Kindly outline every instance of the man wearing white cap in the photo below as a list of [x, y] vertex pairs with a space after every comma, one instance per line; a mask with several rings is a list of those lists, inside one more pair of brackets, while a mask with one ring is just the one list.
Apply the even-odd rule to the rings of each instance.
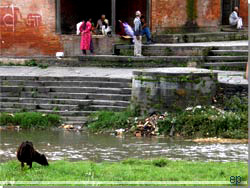
[[136, 12], [136, 17], [134, 21], [134, 23], [135, 29], [134, 27], [135, 33], [134, 32], [135, 36], [135, 40], [134, 38], [135, 43], [134, 48], [134, 55], [137, 56], [142, 56], [142, 35], [141, 37], [142, 30], [142, 26], [140, 18], [141, 16], [141, 12], [139, 11]]

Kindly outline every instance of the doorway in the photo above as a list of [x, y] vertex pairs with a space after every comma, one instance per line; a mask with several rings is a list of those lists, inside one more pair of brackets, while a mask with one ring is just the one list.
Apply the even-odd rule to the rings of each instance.
[[241, 7], [240, 6], [240, 0], [223, 0], [222, 3], [222, 25], [229, 25], [229, 17], [233, 10], [235, 6]]
[[71, 1], [73, 0], [61, 0], [60, 3], [60, 11], [61, 29], [61, 33], [64, 34], [72, 34], [76, 33], [76, 24], [87, 18], [92, 18], [92, 22], [96, 25], [98, 19], [102, 16], [100, 15], [105, 14], [107, 19], [111, 22], [111, 0], [95, 0], [89, 1], [77, 0]]
[[119, 28], [118, 20], [122, 20], [128, 22], [133, 27], [133, 21], [135, 17], [135, 11], [140, 10], [146, 17], [146, 21], [150, 26], [150, 14], [151, 0], [95, 0], [89, 1], [77, 0], [71, 1], [73, 0], [56, 0], [57, 16], [57, 32], [63, 34], [72, 34], [76, 33], [76, 24], [83, 20], [85, 18], [92, 18], [92, 22], [96, 25], [98, 19], [102, 16], [100, 15], [105, 14], [107, 19], [109, 20], [109, 24], [113, 26], [116, 30], [118, 26]]
[[[133, 25], [133, 21], [135, 17], [135, 12], [138, 10], [140, 10], [143, 15], [146, 16], [147, 16], [147, 0], [127, 0], [125, 1], [117, 0], [116, 11], [116, 16], [117, 20], [121, 20], [125, 21], [131, 25]], [[147, 17], [146, 19], [148, 19]]]

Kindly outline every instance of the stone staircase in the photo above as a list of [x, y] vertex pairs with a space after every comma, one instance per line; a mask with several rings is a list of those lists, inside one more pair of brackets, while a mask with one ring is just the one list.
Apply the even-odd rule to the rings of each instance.
[[247, 63], [248, 59], [248, 47], [244, 46], [239, 46], [235, 47], [231, 46], [233, 47], [219, 47], [215, 48], [208, 53], [210, 54], [206, 57], [206, 61], [203, 65], [204, 68], [207, 68], [221, 70], [245, 70], [246, 68]]
[[242, 30], [238, 31], [235, 29], [230, 28], [226, 28], [224, 27], [221, 32], [198, 33], [193, 33], [173, 34], [158, 34], [155, 36], [153, 38], [156, 43], [183, 43], [202, 42], [207, 42], [224, 41], [243, 40], [247, 40], [248, 38], [248, 31], [246, 30]]
[[87, 121], [87, 116], [96, 111], [106, 110], [119, 111], [125, 110], [130, 105], [131, 91], [131, 79], [99, 77], [26, 77], [4, 76], [0, 78], [0, 112], [6, 112], [10, 113], [26, 111], [57, 114], [61, 115], [66, 124], [77, 125], [82, 125]]

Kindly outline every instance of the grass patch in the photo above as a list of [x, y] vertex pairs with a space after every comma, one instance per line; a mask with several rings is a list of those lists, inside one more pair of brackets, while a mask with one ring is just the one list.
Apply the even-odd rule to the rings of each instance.
[[135, 117], [139, 114], [138, 113], [136, 110], [128, 110], [122, 112], [102, 111], [91, 114], [89, 119], [90, 119], [88, 126], [89, 130], [96, 132], [102, 131], [111, 130], [122, 128], [130, 128], [134, 118]]
[[[171, 161], [164, 159], [143, 160], [131, 159], [130, 160], [114, 163], [96, 163], [85, 161], [87, 162], [77, 162], [59, 161], [50, 163], [50, 167], [43, 167], [35, 164], [31, 170], [25, 167], [25, 169], [21, 171], [20, 163], [16, 161], [12, 161], [0, 164], [0, 181], [227, 181], [230, 186], [230, 176], [240, 176], [243, 181], [247, 181], [248, 173], [247, 163], [233, 162], [228, 163], [212, 162], [198, 162], [176, 161]], [[158, 165], [160, 160], [160, 164], [167, 164], [160, 167]]]
[[175, 132], [184, 137], [198, 137], [202, 138], [211, 137], [230, 138], [239, 139], [244, 139], [248, 138], [248, 116], [247, 112], [243, 112], [239, 113], [230, 111], [225, 111], [210, 107], [199, 107], [199, 106], [178, 114], [168, 114], [165, 120], [158, 122], [159, 130], [161, 134], [169, 135], [170, 131], [173, 125], [175, 128]]
[[44, 128], [57, 127], [61, 125], [61, 121], [60, 116], [51, 114], [45, 114], [33, 112], [27, 112], [23, 113], [17, 113], [13, 114], [3, 113], [0, 114], [0, 126], [19, 126], [22, 128]]

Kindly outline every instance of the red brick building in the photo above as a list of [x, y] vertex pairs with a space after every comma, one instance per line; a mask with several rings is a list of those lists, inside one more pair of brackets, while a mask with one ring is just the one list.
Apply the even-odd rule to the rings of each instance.
[[[144, 15], [146, 15], [148, 21], [153, 32], [159, 32], [174, 28], [186, 28], [190, 27], [205, 28], [218, 28], [219, 26], [228, 24], [228, 17], [234, 6], [236, 5], [240, 7], [240, 15], [243, 19], [245, 24], [247, 23], [248, 11], [248, 0], [97, 0], [88, 1], [76, 0], [28, 0], [24, 1], [16, 0], [0, 0], [0, 56], [44, 56], [55, 55], [56, 52], [65, 50], [65, 44], [69, 44], [75, 38], [75, 25], [80, 21], [87, 16], [92, 18], [95, 23], [101, 14], [105, 14], [114, 28], [116, 28], [116, 21], [119, 19], [125, 20], [132, 24], [134, 14], [136, 10], [141, 10]], [[71, 47], [67, 46], [69, 48], [78, 48], [78, 46]]]

